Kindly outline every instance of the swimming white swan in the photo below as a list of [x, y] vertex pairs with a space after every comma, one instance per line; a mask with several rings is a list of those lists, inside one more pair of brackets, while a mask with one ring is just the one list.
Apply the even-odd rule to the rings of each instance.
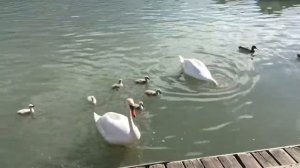
[[184, 73], [193, 77], [200, 80], [209, 81], [213, 82], [216, 85], [218, 85], [217, 81], [213, 78], [210, 72], [204, 63], [199, 60], [195, 59], [185, 59], [181, 56], [179, 56], [181, 64], [182, 64], [183, 69]]
[[90, 103], [95, 104], [97, 103], [97, 101], [95, 97], [96, 96], [88, 96], [87, 99]]
[[94, 119], [98, 130], [103, 137], [109, 144], [118, 145], [128, 146], [132, 144], [133, 144], [139, 140], [141, 135], [138, 128], [135, 125], [132, 117], [135, 117], [136, 115], [134, 108], [134, 102], [132, 98], [128, 98], [127, 100], [129, 112], [128, 113], [128, 117], [114, 112], [109, 112], [105, 113], [102, 117], [94, 112]]
[[29, 114], [34, 113], [34, 108], [33, 110], [34, 105], [33, 104], [29, 104], [28, 107], [30, 108], [26, 109], [22, 109], [18, 111], [17, 110], [17, 114]]

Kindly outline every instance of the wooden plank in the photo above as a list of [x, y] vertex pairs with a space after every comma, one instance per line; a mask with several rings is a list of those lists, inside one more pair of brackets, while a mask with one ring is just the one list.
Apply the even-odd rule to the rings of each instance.
[[220, 156], [218, 157], [220, 161], [225, 168], [242, 168], [242, 166], [241, 165], [233, 155], [223, 155], [225, 156]]
[[220, 162], [217, 157], [204, 157], [206, 158], [202, 158], [200, 159], [203, 164], [205, 168], [223, 168], [222, 164]]
[[186, 168], [204, 168], [203, 164], [197, 159], [193, 159], [184, 161], [183, 162]]
[[238, 156], [246, 168], [261, 168], [260, 164], [256, 161], [254, 157], [249, 153], [239, 153]]
[[153, 165], [150, 165], [149, 168], [164, 168], [166, 167], [162, 164], [157, 164]]
[[271, 155], [269, 155], [269, 153], [265, 151], [261, 151], [257, 152], [253, 152], [252, 154], [260, 164], [264, 167], [274, 166], [278, 166], [279, 165]]
[[185, 168], [182, 162], [180, 161], [173, 161], [175, 162], [171, 162], [167, 163], [166, 167], [169, 168]]
[[298, 164], [292, 164], [280, 166], [271, 167], [274, 168], [299, 168], [300, 166], [299, 162]]
[[282, 149], [270, 149], [269, 151], [276, 160], [282, 165], [295, 164], [296, 162]]
[[294, 160], [296, 160], [299, 164], [300, 160], [300, 148], [298, 147], [288, 147], [290, 148], [285, 148], [284, 150], [291, 155]]

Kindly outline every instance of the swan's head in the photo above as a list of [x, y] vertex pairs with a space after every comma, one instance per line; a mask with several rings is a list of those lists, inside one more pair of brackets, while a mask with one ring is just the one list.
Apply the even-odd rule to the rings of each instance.
[[122, 79], [119, 79], [118, 83], [121, 84], [122, 83]]
[[28, 106], [29, 108], [33, 108], [35, 106], [33, 104], [29, 104]]
[[162, 94], [161, 90], [159, 89], [158, 89], [156, 90], [156, 94], [159, 94], [157, 95]]
[[147, 81], [150, 80], [149, 76], [145, 76], [145, 80]]
[[132, 98], [128, 98], [127, 101], [130, 111], [131, 116], [136, 117], [136, 113], [134, 108], [134, 104], [135, 104], [133, 99]]

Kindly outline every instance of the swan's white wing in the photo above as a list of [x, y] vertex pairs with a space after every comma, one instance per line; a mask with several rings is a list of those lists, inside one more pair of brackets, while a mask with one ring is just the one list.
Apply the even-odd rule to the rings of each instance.
[[189, 75], [201, 80], [208, 80], [212, 78], [211, 74], [205, 64], [198, 60], [194, 59], [185, 59], [183, 65], [184, 72]]
[[117, 113], [111, 112], [107, 112], [109, 113], [106, 113], [97, 121], [97, 125], [98, 129], [106, 141], [113, 144], [127, 143], [130, 136], [129, 137], [130, 131], [130, 126], [129, 128], [128, 118], [125, 116]]
[[199, 60], [193, 59], [194, 62], [200, 70], [200, 74], [206, 78], [208, 79], [212, 79], [212, 76], [210, 72], [205, 64]]

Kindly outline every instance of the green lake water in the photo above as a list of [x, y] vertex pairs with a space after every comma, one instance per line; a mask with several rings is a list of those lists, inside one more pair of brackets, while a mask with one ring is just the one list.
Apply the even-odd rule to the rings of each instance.
[[[300, 118], [300, 62], [296, 55], [300, 50], [300, 1], [296, 0], [164, 0], [133, 0], [129, 1], [113, 0], [86, 1], [70, 0], [36, 1], [0, 0], [0, 167], [7, 168], [24, 167], [28, 168], [77, 167], [83, 168], [116, 167], [163, 160], [177, 160], [294, 144], [299, 144]], [[141, 131], [141, 138], [137, 146], [130, 148], [119, 147], [108, 145], [97, 131], [93, 118], [93, 111], [102, 114], [110, 110], [124, 114], [128, 111], [124, 100], [129, 97], [144, 101], [146, 109], [133, 120]], [[180, 74], [179, 54], [187, 58], [197, 58], [204, 62], [220, 85], [215, 87]], [[16, 115], [17, 110], [27, 107], [29, 103], [34, 103], [36, 112], [34, 117]], [[238, 52], [238, 45], [250, 47], [254, 43], [258, 49], [253, 59], [248, 55]], [[156, 97], [146, 97], [143, 92], [147, 88], [152, 89], [161, 88], [163, 95]], [[148, 74], [151, 80], [148, 86], [136, 86], [133, 81]], [[119, 78], [123, 79], [125, 86], [118, 93], [109, 89]], [[87, 95], [95, 95], [99, 103], [93, 108], [86, 100]]]

